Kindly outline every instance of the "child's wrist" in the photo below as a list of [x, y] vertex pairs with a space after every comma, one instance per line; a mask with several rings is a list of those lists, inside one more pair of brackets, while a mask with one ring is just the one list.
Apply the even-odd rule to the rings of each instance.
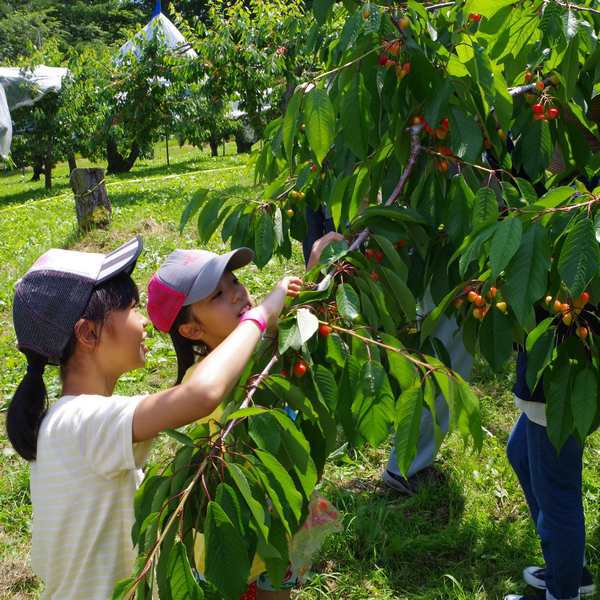
[[251, 309], [244, 313], [240, 319], [240, 323], [246, 321], [250, 321], [256, 324], [262, 334], [266, 330], [267, 326], [267, 319], [266, 312], [263, 307], [259, 306]]

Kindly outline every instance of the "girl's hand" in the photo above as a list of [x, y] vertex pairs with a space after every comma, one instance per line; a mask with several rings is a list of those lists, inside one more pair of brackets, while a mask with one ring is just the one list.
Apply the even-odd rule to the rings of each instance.
[[327, 246], [334, 241], [340, 241], [345, 239], [343, 235], [334, 231], [326, 234], [315, 241], [312, 247], [311, 252], [306, 268], [309, 270], [317, 264], [324, 249]]
[[286, 296], [294, 297], [298, 295], [304, 282], [299, 277], [283, 277], [277, 284], [266, 298], [262, 302], [259, 306], [264, 312], [268, 328], [271, 329], [276, 326], [278, 318], [283, 308]]

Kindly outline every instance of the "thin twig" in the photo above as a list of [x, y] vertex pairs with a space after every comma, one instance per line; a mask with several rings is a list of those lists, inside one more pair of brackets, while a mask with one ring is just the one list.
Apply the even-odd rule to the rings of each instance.
[[589, 7], [582, 6], [570, 3], [571, 2], [564, 2], [560, 0], [554, 0], [554, 3], [567, 8], [570, 10], [590, 12], [596, 14], [600, 14], [600, 10]]

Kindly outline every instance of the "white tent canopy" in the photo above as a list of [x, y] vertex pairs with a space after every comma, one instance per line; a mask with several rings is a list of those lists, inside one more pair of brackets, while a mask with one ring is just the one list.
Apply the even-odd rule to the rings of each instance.
[[132, 53], [139, 58], [142, 51], [142, 42], [153, 40], [157, 35], [167, 47], [176, 53], [186, 57], [193, 58], [197, 57], [196, 53], [186, 41], [175, 25], [160, 11], [160, 4], [157, 2], [157, 7], [149, 23], [130, 40], [121, 47], [118, 54], [119, 57], [123, 57], [128, 54]]
[[32, 69], [13, 67], [0, 67], [0, 157], [5, 159], [10, 149], [12, 134], [12, 124], [9, 111], [25, 106], [31, 106], [49, 92], [59, 92], [62, 85], [62, 79], [69, 73], [68, 69], [51, 67], [41, 65]]

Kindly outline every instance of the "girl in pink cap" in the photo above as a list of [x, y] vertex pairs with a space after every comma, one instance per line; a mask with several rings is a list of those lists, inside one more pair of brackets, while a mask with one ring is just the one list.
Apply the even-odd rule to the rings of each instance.
[[[266, 330], [266, 323], [261, 319], [260, 308], [253, 308], [247, 289], [235, 276], [234, 271], [252, 262], [253, 252], [247, 248], [241, 248], [222, 255], [202, 250], [176, 250], [170, 254], [150, 280], [148, 288], [148, 315], [157, 329], [170, 335], [177, 357], [177, 374], [176, 383], [187, 381], [198, 365], [202, 365], [212, 357], [214, 351], [235, 328], [241, 319], [255, 319], [262, 331]], [[257, 600], [287, 600], [296, 581], [296, 575], [289, 568], [282, 585], [275, 588], [264, 572], [258, 577], [256, 595]], [[330, 232], [315, 242], [307, 266], [308, 270], [317, 263], [324, 248], [333, 241], [344, 239], [339, 233]], [[206, 420], [218, 420], [222, 413], [222, 408], [218, 407]], [[296, 292], [298, 288], [292, 283], [292, 289]]]

